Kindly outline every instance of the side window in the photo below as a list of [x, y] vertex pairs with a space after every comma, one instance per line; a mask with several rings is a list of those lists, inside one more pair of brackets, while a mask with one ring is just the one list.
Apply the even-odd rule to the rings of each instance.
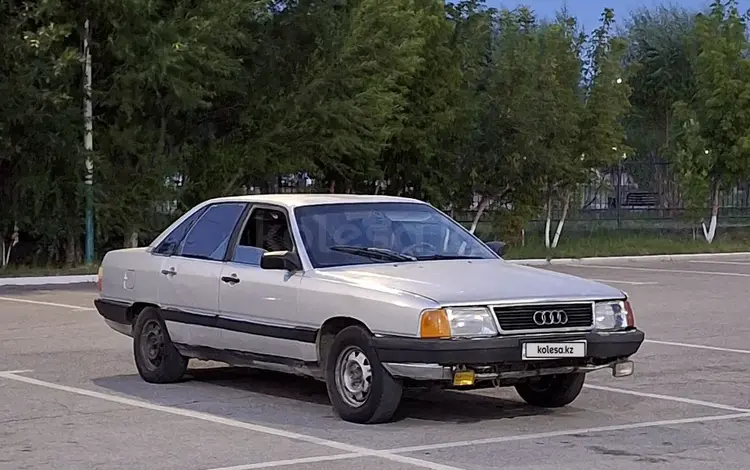
[[286, 215], [282, 211], [263, 208], [254, 209], [247, 221], [239, 240], [233, 256], [232, 261], [239, 263], [260, 266], [260, 258], [265, 251], [292, 251], [294, 247]]
[[202, 216], [195, 224], [186, 237], [179, 253], [180, 256], [202, 259], [217, 260], [222, 260], [227, 250], [229, 239], [246, 206], [244, 203], [221, 203], [209, 207]]
[[164, 255], [170, 255], [174, 253], [186, 234], [206, 209], [204, 208], [195, 212], [170, 232], [154, 250], [153, 253]]

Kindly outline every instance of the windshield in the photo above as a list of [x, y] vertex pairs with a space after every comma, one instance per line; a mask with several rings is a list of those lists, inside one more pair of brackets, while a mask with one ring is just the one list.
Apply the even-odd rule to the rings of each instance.
[[358, 264], [366, 264], [399, 261], [421, 261], [447, 259], [498, 259], [494, 253], [450, 218], [429, 205], [414, 203], [351, 203], [305, 206], [294, 209], [304, 246], [314, 267], [319, 268]]

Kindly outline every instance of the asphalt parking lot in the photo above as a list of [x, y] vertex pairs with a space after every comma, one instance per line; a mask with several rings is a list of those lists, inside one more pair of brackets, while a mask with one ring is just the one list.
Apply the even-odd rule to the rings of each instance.
[[406, 401], [396, 422], [371, 427], [344, 423], [334, 415], [322, 384], [305, 379], [224, 367], [211, 363], [192, 363], [191, 379], [176, 385], [148, 385], [138, 377], [132, 358], [130, 339], [109, 329], [93, 308], [94, 286], [42, 288], [0, 288], [0, 469], [126, 469], [233, 470], [277, 467], [287, 469], [530, 469], [641, 469], [747, 469], [750, 452], [750, 335], [749, 311], [750, 257], [719, 257], [677, 261], [626, 261], [545, 267], [601, 281], [629, 292], [639, 325], [648, 338], [636, 356], [636, 374], [619, 380], [603, 370], [589, 375], [586, 387], [575, 403], [561, 410], [542, 410], [524, 405], [511, 388], [468, 393], [444, 392]]

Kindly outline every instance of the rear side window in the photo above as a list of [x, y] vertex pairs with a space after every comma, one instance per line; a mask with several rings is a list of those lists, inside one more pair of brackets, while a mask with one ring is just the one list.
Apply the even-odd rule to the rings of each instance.
[[195, 212], [168, 234], [166, 238], [154, 249], [153, 253], [164, 255], [170, 255], [174, 253], [186, 234], [203, 213], [205, 208]]
[[222, 260], [226, 252], [229, 240], [246, 206], [244, 203], [223, 203], [210, 206], [189, 232], [181, 248], [179, 255], [185, 257], [214, 260]]

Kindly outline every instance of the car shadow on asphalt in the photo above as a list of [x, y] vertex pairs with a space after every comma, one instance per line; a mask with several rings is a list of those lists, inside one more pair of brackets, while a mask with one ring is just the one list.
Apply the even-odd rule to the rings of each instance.
[[[405, 394], [403, 401], [393, 421], [413, 420], [462, 424], [552, 414], [554, 410], [530, 406], [519, 400], [512, 400], [467, 392], [448, 390], [433, 390], [429, 391], [411, 391]], [[256, 394], [260, 394], [273, 398], [283, 398], [311, 404], [330, 406], [325, 384], [309, 378], [239, 367], [190, 368], [184, 382], [165, 387], [188, 387], [194, 382]], [[159, 390], [146, 383], [137, 375], [119, 375], [94, 379], [94, 384], [112, 391], [150, 401], [161, 401], [170, 394], [163, 388]]]

